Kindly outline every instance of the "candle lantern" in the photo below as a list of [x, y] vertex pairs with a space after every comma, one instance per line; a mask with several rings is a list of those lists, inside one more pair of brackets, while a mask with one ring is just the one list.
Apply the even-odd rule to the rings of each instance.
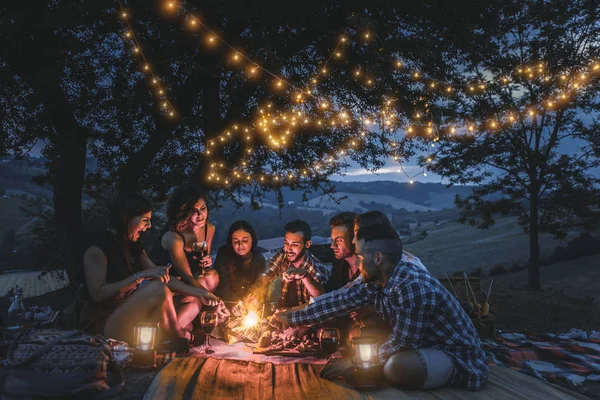
[[133, 352], [132, 361], [132, 365], [143, 368], [152, 368], [156, 367], [156, 359], [155, 344], [158, 327], [158, 323], [137, 323], [134, 327], [134, 343], [135, 347]]
[[353, 367], [351, 371], [351, 383], [359, 390], [369, 390], [379, 388], [382, 374], [382, 366], [379, 361], [378, 352], [378, 340], [374, 337], [366, 336], [364, 337], [356, 337], [352, 339], [351, 346], [351, 359]]

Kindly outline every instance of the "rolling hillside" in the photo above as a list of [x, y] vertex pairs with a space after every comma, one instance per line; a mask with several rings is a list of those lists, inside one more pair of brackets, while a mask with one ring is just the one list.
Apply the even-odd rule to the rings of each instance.
[[352, 211], [356, 212], [360, 209], [362, 213], [370, 209], [363, 204], [372, 202], [385, 205], [388, 205], [397, 210], [399, 210], [403, 208], [410, 212], [418, 211], [423, 212], [432, 211], [436, 211], [437, 209], [418, 204], [408, 200], [383, 194], [370, 194], [360, 193], [338, 192], [335, 197], [344, 198], [339, 205], [327, 196], [321, 196], [310, 199], [307, 203], [308, 207], [319, 208], [336, 208], [345, 211]]
[[[484, 230], [452, 222], [437, 227], [432, 224], [423, 224], [423, 229], [429, 230], [426, 238], [417, 242], [405, 244], [406, 249], [412, 252], [420, 258], [429, 270], [437, 276], [463, 270], [468, 272], [480, 266], [485, 270], [497, 264], [501, 264], [508, 267], [514, 263], [525, 264], [529, 256], [528, 237], [517, 224], [516, 217], [505, 217], [497, 219], [497, 223], [488, 229]], [[540, 234], [540, 246], [542, 258], [549, 256], [560, 241], [554, 240], [550, 234]], [[569, 235], [568, 240], [579, 233], [574, 232]]]

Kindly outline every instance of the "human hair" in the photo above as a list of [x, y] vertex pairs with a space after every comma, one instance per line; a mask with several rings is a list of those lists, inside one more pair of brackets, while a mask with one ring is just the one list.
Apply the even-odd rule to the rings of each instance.
[[176, 229], [187, 220], [191, 215], [195, 204], [200, 200], [204, 200], [207, 204], [207, 210], [208, 208], [208, 197], [206, 192], [200, 185], [194, 184], [184, 184], [179, 186], [178, 186], [170, 197], [167, 204], [166, 214], [171, 227]]
[[[239, 268], [243, 267], [243, 258], [233, 250], [232, 236], [235, 231], [240, 230], [247, 232], [250, 234], [252, 241], [252, 245], [249, 254], [254, 257], [253, 253], [258, 241], [256, 233], [250, 223], [244, 220], [238, 220], [231, 225], [227, 235], [225, 250], [229, 257], [229, 261], [227, 265], [227, 271], [230, 281], [232, 290], [236, 292], [238, 288], [238, 281], [236, 273], [237, 273]], [[263, 271], [255, 270], [249, 272], [252, 274], [254, 279]]]
[[357, 215], [353, 223], [359, 224], [359, 228], [363, 228], [375, 225], [385, 225], [390, 228], [395, 234], [399, 240], [399, 237], [391, 222], [385, 214], [379, 211], [369, 211], [362, 214]]
[[383, 254], [386, 260], [395, 265], [401, 260], [403, 247], [402, 242], [394, 229], [390, 226], [386, 224], [377, 224], [359, 228], [357, 235], [357, 241], [363, 241], [363, 245], [361, 249], [361, 253], [371, 253], [379, 252]]
[[152, 211], [152, 203], [145, 197], [136, 193], [124, 193], [116, 198], [113, 202], [109, 212], [108, 219], [109, 227], [115, 230], [118, 239], [123, 240], [127, 237], [128, 231], [128, 223], [134, 218]]
[[353, 226], [354, 222], [358, 215], [352, 212], [342, 212], [332, 217], [329, 221], [329, 225], [332, 227], [345, 226], [348, 232], [353, 232]]
[[312, 232], [310, 227], [306, 221], [300, 220], [299, 219], [287, 223], [284, 227], [285, 231], [291, 233], [302, 232], [304, 243], [310, 240], [312, 236]]
[[257, 241], [258, 241], [256, 233], [254, 229], [248, 221], [242, 220], [238, 220], [233, 223], [230, 227], [228, 232], [227, 237], [226, 243], [228, 248], [233, 249], [232, 236], [235, 231], [240, 230], [247, 232], [250, 234], [252, 241], [251, 251], [254, 250], [257, 245]]

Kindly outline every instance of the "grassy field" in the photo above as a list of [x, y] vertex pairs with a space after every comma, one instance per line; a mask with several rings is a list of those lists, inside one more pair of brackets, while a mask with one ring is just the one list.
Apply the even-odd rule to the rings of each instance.
[[[451, 273], [457, 271], [470, 271], [480, 266], [485, 270], [497, 264], [503, 264], [506, 268], [514, 263], [525, 264], [529, 256], [528, 237], [517, 224], [516, 217], [506, 217], [497, 219], [497, 223], [488, 229], [484, 230], [453, 222], [449, 222], [437, 228], [432, 224], [423, 224], [423, 229], [427, 229], [428, 234], [426, 238], [417, 242], [406, 244], [406, 249], [412, 252], [422, 260], [427, 268], [435, 274]], [[540, 245], [542, 258], [549, 256], [560, 241], [554, 240], [550, 234], [540, 234]], [[577, 234], [573, 233], [570, 237]]]
[[39, 296], [43, 294], [61, 289], [68, 286], [68, 281], [59, 274], [47, 274], [40, 278], [40, 271], [35, 272], [23, 272], [9, 273], [0, 275], [0, 296], [4, 296], [10, 288], [14, 288], [16, 284], [24, 289], [24, 298]]

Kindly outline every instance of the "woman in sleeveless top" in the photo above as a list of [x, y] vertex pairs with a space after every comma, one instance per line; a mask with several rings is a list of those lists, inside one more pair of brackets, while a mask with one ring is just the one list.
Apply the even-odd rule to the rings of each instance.
[[[173, 278], [169, 285], [174, 292], [194, 297], [207, 290], [213, 293], [219, 282], [219, 274], [212, 268], [212, 260], [210, 254], [212, 242], [215, 231], [214, 225], [208, 222], [208, 214], [207, 197], [203, 189], [198, 185], [185, 184], [176, 188], [167, 204], [168, 230], [162, 237], [160, 242], [155, 245], [152, 254], [153, 260], [160, 263], [170, 262], [173, 266], [169, 272]], [[194, 319], [198, 313], [200, 304], [189, 298], [184, 304], [178, 305], [178, 313], [182, 326], [188, 326]]]
[[[133, 343], [134, 324], [138, 322], [157, 322], [166, 333], [173, 338], [190, 338], [189, 334], [184, 331], [179, 323], [170, 291], [166, 284], [170, 280], [167, 267], [159, 267], [150, 261], [143, 248], [138, 242], [141, 233], [151, 227], [152, 208], [148, 200], [139, 195], [130, 194], [120, 197], [115, 203], [109, 216], [110, 228], [92, 238], [84, 255], [84, 285], [86, 301], [80, 322], [89, 332], [102, 334], [107, 337]], [[204, 299], [207, 304], [217, 304], [216, 297], [212, 299]]]
[[246, 221], [236, 221], [231, 226], [228, 233], [226, 244], [220, 248], [215, 261], [215, 268], [219, 274], [220, 279], [219, 284], [215, 292], [216, 295], [225, 300], [232, 301], [238, 301], [243, 299], [248, 293], [251, 286], [266, 268], [266, 262], [264, 257], [260, 251], [256, 250], [257, 242], [257, 236], [252, 226]]

